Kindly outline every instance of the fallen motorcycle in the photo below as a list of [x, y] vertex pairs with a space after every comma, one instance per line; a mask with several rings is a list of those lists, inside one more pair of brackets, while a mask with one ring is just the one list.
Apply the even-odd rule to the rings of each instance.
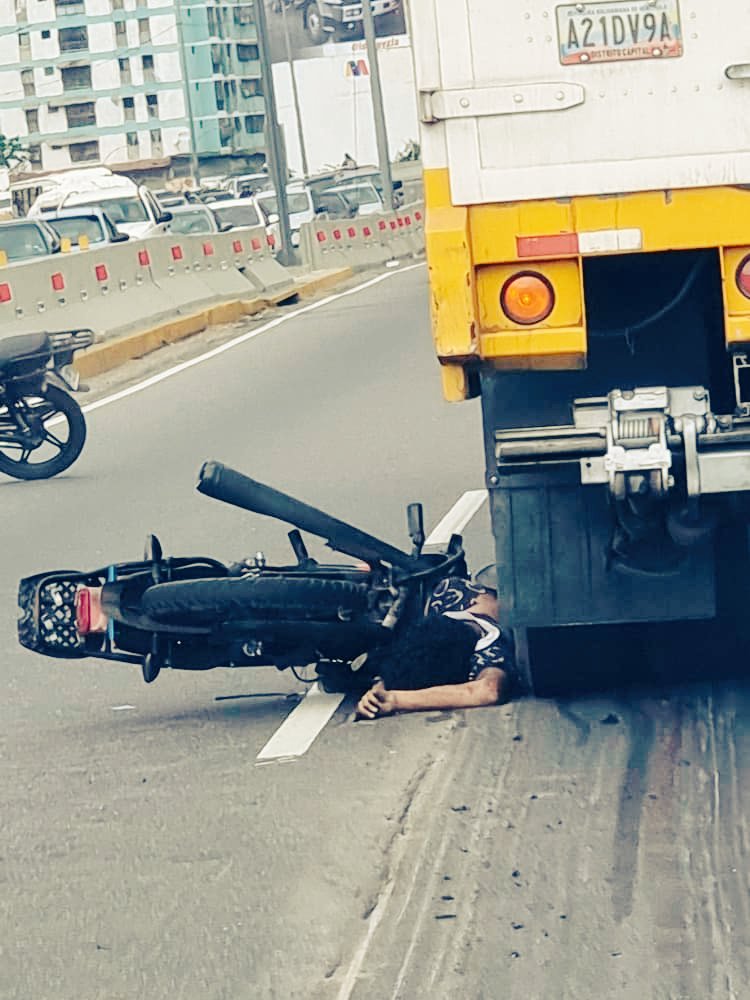
[[75, 351], [90, 346], [95, 338], [90, 330], [75, 330], [51, 334], [42, 333], [13, 336], [0, 340], [0, 472], [21, 480], [35, 480], [49, 478], [67, 469], [80, 455], [86, 439], [86, 424], [81, 408], [69, 393], [80, 388], [78, 377], [72, 366]]
[[[149, 534], [143, 561], [110, 565], [91, 572], [49, 571], [20, 581], [18, 639], [25, 647], [47, 656], [62, 658], [99, 658], [139, 664], [146, 683], [154, 681], [163, 668], [194, 670], [228, 667], [272, 666], [282, 669], [314, 664], [326, 687], [345, 689], [363, 654], [388, 642], [402, 624], [421, 614], [437, 581], [450, 575], [467, 576], [460, 536], [454, 536], [443, 552], [425, 553], [422, 505], [409, 504], [408, 521], [413, 550], [409, 553], [216, 462], [208, 462], [201, 468], [197, 490], [205, 495], [295, 526], [289, 537], [297, 563], [287, 566], [269, 566], [262, 554], [231, 566], [207, 557], [165, 557], [157, 537]], [[323, 565], [309, 555], [299, 529], [326, 540], [329, 547], [357, 562]]]

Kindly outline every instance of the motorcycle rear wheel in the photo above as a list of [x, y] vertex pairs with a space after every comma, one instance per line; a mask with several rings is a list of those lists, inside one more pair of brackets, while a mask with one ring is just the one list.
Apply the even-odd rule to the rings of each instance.
[[[22, 400], [28, 410], [43, 422], [45, 433], [45, 440], [35, 447], [29, 448], [2, 440], [2, 425], [10, 426], [12, 419], [6, 405], [0, 408], [0, 472], [21, 480], [38, 480], [52, 477], [66, 470], [80, 455], [86, 441], [86, 425], [83, 413], [77, 402], [66, 392], [54, 385], [48, 385], [44, 391], [32, 392], [24, 396]], [[29, 460], [44, 447], [55, 449], [58, 453], [48, 459], [34, 462]], [[60, 431], [57, 422], [48, 427], [54, 418], [59, 418]], [[63, 423], [68, 430], [63, 430]]]
[[351, 612], [363, 612], [367, 606], [367, 587], [348, 581], [308, 578], [248, 576], [240, 578], [216, 578], [172, 582], [155, 585], [146, 590], [142, 599], [142, 611], [156, 621], [199, 624], [245, 619], [252, 612], [288, 617], [296, 615], [334, 620]]

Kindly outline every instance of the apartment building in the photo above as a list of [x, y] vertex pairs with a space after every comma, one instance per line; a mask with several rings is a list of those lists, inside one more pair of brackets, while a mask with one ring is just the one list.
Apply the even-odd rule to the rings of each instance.
[[94, 163], [133, 169], [189, 162], [193, 141], [201, 163], [213, 168], [235, 157], [242, 163], [264, 150], [264, 107], [253, 5], [213, 0], [0, 0], [0, 133], [21, 138], [30, 150], [32, 169], [47, 171]]

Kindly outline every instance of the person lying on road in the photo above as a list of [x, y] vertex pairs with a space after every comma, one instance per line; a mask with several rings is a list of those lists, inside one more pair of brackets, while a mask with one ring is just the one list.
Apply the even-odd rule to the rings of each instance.
[[356, 711], [357, 719], [373, 719], [398, 712], [461, 709], [497, 704], [509, 700], [517, 683], [512, 646], [498, 625], [498, 600], [495, 592], [462, 579], [448, 578], [439, 583], [430, 600], [426, 617], [406, 630], [389, 645], [368, 655], [366, 663], [369, 676], [374, 678], [373, 683], [360, 699]]

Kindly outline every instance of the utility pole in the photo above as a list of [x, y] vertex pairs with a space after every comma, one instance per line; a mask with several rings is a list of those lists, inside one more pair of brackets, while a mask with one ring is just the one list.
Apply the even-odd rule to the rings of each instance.
[[291, 47], [287, 18], [287, 4], [282, 0], [282, 15], [287, 59], [290, 72], [294, 106], [297, 125], [298, 139], [300, 150], [303, 175], [306, 179], [309, 175], [309, 166], [304, 135], [298, 89], [296, 75]]
[[370, 83], [380, 171], [383, 185], [383, 197], [386, 210], [390, 211], [393, 207], [393, 184], [386, 126], [374, 19], [370, 0], [363, 0], [362, 7], [364, 32], [366, 37], [370, 74]]
[[281, 238], [281, 245], [277, 253], [277, 259], [283, 266], [291, 266], [299, 264], [299, 260], [292, 246], [287, 193], [288, 172], [283, 138], [279, 124], [270, 51], [265, 0], [253, 0], [265, 107], [265, 122], [267, 153], [271, 176], [277, 200]]
[[197, 141], [191, 91], [191, 81], [189, 77], [185, 48], [183, 14], [181, 0], [175, 0], [176, 21], [178, 36], [178, 48], [186, 98], [186, 108], [190, 137], [190, 152], [191, 168], [197, 188], [200, 186], [200, 167], [197, 149]]

